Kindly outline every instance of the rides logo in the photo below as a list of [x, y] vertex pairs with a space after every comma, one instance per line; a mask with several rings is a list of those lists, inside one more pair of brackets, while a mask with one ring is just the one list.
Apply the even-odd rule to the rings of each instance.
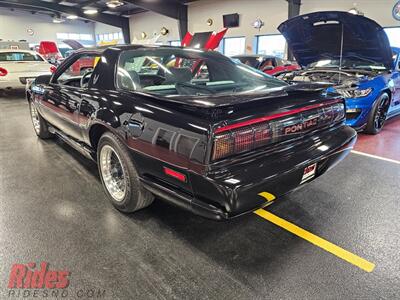
[[66, 289], [69, 285], [69, 278], [70, 272], [65, 270], [50, 270], [48, 262], [41, 262], [40, 267], [36, 265], [36, 263], [19, 264], [15, 264], [12, 266], [8, 283], [8, 288], [13, 289], [15, 288], [20, 289]]

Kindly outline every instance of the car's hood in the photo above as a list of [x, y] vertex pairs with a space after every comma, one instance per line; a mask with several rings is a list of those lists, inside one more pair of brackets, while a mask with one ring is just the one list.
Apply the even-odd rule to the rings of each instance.
[[[346, 12], [331, 11], [306, 14], [292, 18], [282, 23], [277, 29], [284, 35], [293, 54], [300, 65], [305, 66], [323, 59], [339, 59], [342, 52], [344, 58], [359, 58], [381, 63], [388, 69], [393, 69], [393, 62], [391, 48], [386, 34], [381, 26], [374, 21], [363, 16], [350, 14]], [[343, 49], [341, 46], [343, 40]]]

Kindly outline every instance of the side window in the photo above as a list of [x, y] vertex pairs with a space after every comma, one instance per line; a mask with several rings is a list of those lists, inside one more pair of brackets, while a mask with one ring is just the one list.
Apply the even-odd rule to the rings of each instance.
[[66, 85], [80, 87], [80, 80], [87, 72], [92, 72], [98, 62], [100, 57], [96, 56], [91, 56], [88, 55], [80, 57], [71, 64], [68, 69], [65, 70], [57, 79], [57, 83], [62, 85]]

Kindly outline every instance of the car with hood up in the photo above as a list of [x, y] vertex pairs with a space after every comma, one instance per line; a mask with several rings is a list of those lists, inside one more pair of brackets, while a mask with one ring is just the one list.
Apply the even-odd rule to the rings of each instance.
[[377, 134], [382, 130], [385, 120], [400, 113], [400, 96], [399, 49], [390, 47], [389, 41], [383, 28], [376, 22], [363, 16], [337, 11], [328, 11], [306, 14], [290, 19], [282, 23], [277, 29], [284, 35], [293, 54], [302, 69], [298, 71], [283, 74], [279, 77], [290, 83], [301, 82], [321, 82], [331, 86], [346, 99], [346, 110], [347, 124], [357, 129], [372, 134]]

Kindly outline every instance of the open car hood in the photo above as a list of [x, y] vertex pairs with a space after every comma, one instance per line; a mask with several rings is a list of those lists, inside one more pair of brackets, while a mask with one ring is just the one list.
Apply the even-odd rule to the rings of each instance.
[[[300, 65], [305, 66], [323, 59], [339, 59], [342, 51], [344, 58], [358, 58], [372, 61], [383, 64], [388, 69], [393, 69], [393, 63], [392, 54], [388, 38], [382, 27], [374, 21], [363, 16], [350, 14], [346, 12], [330, 11], [306, 14], [292, 18], [282, 23], [278, 29], [285, 37], [294, 56]], [[342, 39], [342, 31], [343, 33], [343, 49], [341, 49]]]
[[66, 44], [74, 50], [78, 50], [79, 49], [84, 48], [84, 46], [82, 44], [75, 40], [68, 39], [66, 40], [61, 41]]

